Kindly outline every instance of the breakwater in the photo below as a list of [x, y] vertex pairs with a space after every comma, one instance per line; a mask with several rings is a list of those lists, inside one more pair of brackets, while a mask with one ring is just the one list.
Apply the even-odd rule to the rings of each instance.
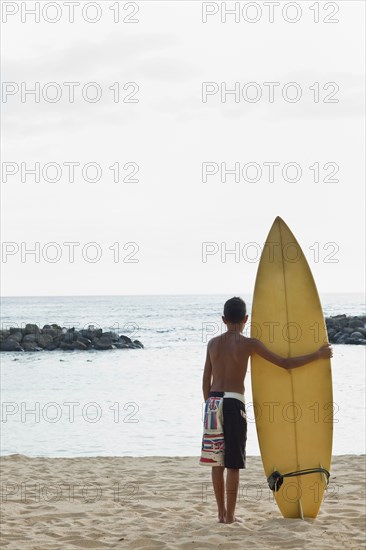
[[366, 316], [347, 316], [342, 314], [326, 318], [326, 322], [328, 337], [330, 343], [341, 344], [366, 345]]
[[103, 332], [103, 330], [90, 325], [87, 329], [77, 330], [73, 327], [68, 329], [55, 324], [45, 324], [42, 329], [35, 324], [26, 324], [24, 328], [14, 327], [0, 331], [0, 351], [51, 351], [57, 349], [68, 351], [79, 350], [85, 350], [136, 349], [145, 347], [138, 339], [133, 341], [127, 336], [110, 331]]
[[[69, 328], [62, 327], [56, 324], [46, 324], [41, 328], [35, 324], [26, 324], [24, 328], [12, 327], [0, 331], [0, 351], [51, 351], [57, 349], [68, 351], [77, 350], [85, 350], [136, 349], [145, 347], [139, 340], [133, 340], [127, 336], [111, 331], [104, 331], [89, 324], [87, 329], [78, 330], [73, 327]], [[366, 345], [366, 316], [348, 316], [343, 314], [325, 318], [329, 342], [335, 344]]]

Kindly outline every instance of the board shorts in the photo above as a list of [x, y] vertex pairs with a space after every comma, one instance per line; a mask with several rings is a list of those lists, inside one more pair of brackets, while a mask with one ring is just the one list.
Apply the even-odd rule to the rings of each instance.
[[204, 430], [202, 441], [200, 464], [211, 466], [222, 466], [227, 468], [240, 469], [246, 468], [246, 451], [247, 429], [247, 420], [244, 399], [243, 395], [232, 392], [210, 392], [209, 397], [206, 402], [204, 416]]

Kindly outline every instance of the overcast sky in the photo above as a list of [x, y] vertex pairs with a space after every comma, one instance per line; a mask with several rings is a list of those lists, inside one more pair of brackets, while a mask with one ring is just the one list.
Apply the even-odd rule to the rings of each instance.
[[[364, 207], [364, 3], [360, 1], [338, 2], [339, 12], [333, 16], [320, 1], [320, 23], [315, 23], [309, 2], [301, 2], [302, 13], [298, 23], [287, 23], [279, 10], [271, 24], [263, 2], [256, 2], [263, 14], [256, 24], [230, 17], [223, 23], [218, 12], [202, 22], [202, 2], [138, 2], [138, 13], [121, 1], [121, 18], [136, 18], [138, 23], [113, 23], [112, 2], [101, 2], [102, 15], [98, 23], [88, 23], [75, 8], [75, 23], [69, 23], [66, 7], [59, 1], [61, 21], [51, 24], [43, 19], [35, 24], [30, 16], [22, 23], [20, 13], [8, 17], [3, 26], [2, 81], [44, 89], [48, 82], [57, 82], [63, 94], [59, 102], [22, 100], [19, 91], [2, 102], [2, 242], [2, 295], [77, 295], [190, 293], [252, 293], [259, 257], [255, 259], [277, 214], [285, 220], [303, 248], [320, 292], [363, 292], [365, 276]], [[21, 162], [29, 169], [38, 161], [41, 167], [53, 161], [63, 168], [60, 182], [35, 181], [31, 174], [21, 181]], [[258, 181], [235, 181], [234, 174], [221, 181], [220, 165], [225, 162], [228, 169], [254, 162], [263, 169]], [[103, 95], [96, 103], [84, 101], [79, 90], [92, 81], [98, 83]], [[103, 171], [99, 182], [84, 181], [80, 167], [96, 162]], [[297, 163], [302, 172], [299, 181], [285, 181], [281, 171], [287, 163]], [[131, 182], [114, 182], [110, 166], [120, 163], [122, 178], [138, 169]], [[122, 98], [129, 95], [136, 103], [114, 102], [110, 87], [119, 81]], [[5, 181], [3, 163], [16, 163], [20, 170]], [[73, 104], [68, 101], [66, 82], [79, 82]], [[232, 88], [239, 82], [239, 102], [231, 93], [223, 103], [220, 91]], [[21, 256], [21, 250], [41, 247], [38, 263], [32, 255]], [[65, 163], [80, 163], [71, 183]], [[211, 82], [212, 94], [202, 101], [202, 82]], [[202, 162], [217, 173], [202, 181]], [[276, 82], [274, 102], [268, 101], [268, 82]], [[272, 182], [268, 177], [268, 163], [279, 163]], [[234, 254], [222, 258], [225, 248], [240, 250], [239, 262]], [[295, 82], [285, 102], [281, 93], [289, 82]], [[75, 261], [70, 263], [70, 242], [75, 243]], [[211, 254], [202, 262], [202, 247], [207, 245]], [[255, 165], [250, 166], [247, 180], [255, 179]], [[89, 243], [98, 243], [100, 260], [93, 262], [97, 248]], [[289, 100], [301, 89], [302, 95], [296, 103]], [[260, 89], [263, 97], [256, 102], [250, 101]], [[338, 23], [323, 23], [325, 17], [339, 19]], [[288, 179], [296, 179], [294, 169], [289, 166]], [[120, 262], [114, 260], [118, 242]], [[51, 261], [56, 253], [62, 256], [57, 262]], [[318, 164], [320, 181], [314, 181]], [[319, 86], [319, 103], [314, 101]], [[257, 87], [244, 87], [254, 81]]]

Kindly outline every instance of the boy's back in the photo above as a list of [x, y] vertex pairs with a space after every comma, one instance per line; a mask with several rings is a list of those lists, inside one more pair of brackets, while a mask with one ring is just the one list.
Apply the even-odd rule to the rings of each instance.
[[237, 331], [232, 331], [228, 330], [226, 333], [212, 339], [208, 345], [208, 353], [212, 368], [212, 382], [211, 391], [217, 391], [236, 392], [244, 395], [244, 381], [247, 370], [251, 339], [245, 337]]

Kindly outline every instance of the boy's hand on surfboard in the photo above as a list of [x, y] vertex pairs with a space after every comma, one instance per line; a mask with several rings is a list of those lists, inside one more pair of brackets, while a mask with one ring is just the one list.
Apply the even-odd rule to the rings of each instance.
[[329, 343], [327, 343], [320, 347], [318, 351], [319, 355], [319, 358], [330, 358], [333, 356], [333, 352], [332, 348]]

